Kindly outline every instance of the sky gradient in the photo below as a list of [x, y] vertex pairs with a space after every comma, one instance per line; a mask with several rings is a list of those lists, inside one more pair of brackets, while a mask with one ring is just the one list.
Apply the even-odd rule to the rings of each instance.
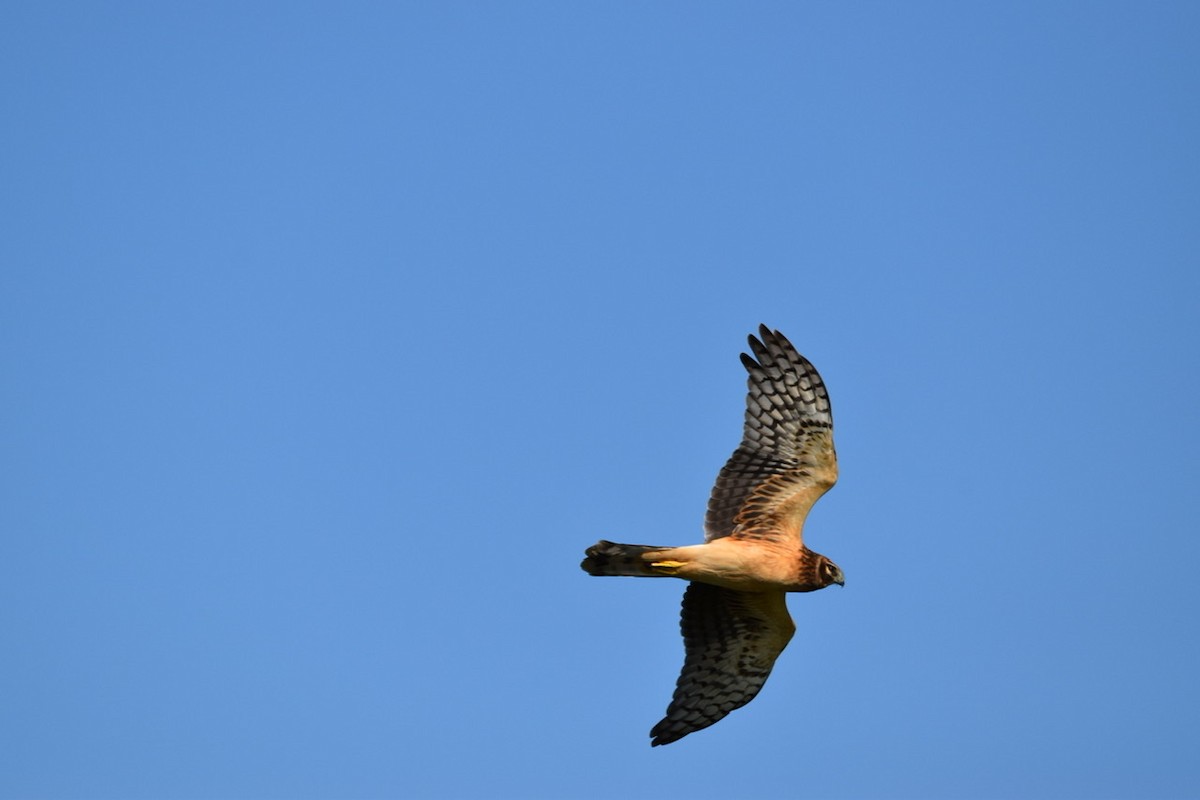
[[[5, 3], [0, 9], [0, 205], [0, 471], [0, 798], [1200, 798], [1198, 508], [1200, 289], [1200, 6], [1189, 3]], [[682, 659], [678, 582], [589, 578], [577, 563], [596, 538], [659, 544], [698, 543], [710, 483], [740, 438], [745, 374], [737, 357], [760, 322], [783, 331], [823, 374], [832, 400], [842, 479], [809, 516], [806, 541], [845, 569], [847, 586], [789, 599], [799, 629], [759, 698], [710, 729], [652, 751], [647, 734], [667, 705]]]

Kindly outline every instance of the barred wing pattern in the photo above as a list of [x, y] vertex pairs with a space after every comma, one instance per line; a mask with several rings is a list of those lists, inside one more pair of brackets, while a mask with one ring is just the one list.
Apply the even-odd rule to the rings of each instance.
[[741, 592], [692, 581], [686, 590], [682, 604], [681, 629], [685, 641], [686, 658], [673, 698], [664, 718], [651, 730], [652, 746], [668, 744], [716, 722], [754, 698], [763, 686], [777, 658], [792, 637], [795, 628], [786, 608], [783, 592]]
[[803, 521], [814, 502], [837, 481], [837, 462], [832, 437], [832, 417], [827, 391], [818, 372], [781, 333], [760, 325], [761, 341], [750, 335], [749, 342], [755, 358], [742, 354], [742, 360], [749, 374], [743, 441], [720, 472], [709, 501], [705, 523], [706, 541], [728, 536], [751, 539], [772, 539], [784, 536], [800, 538]]

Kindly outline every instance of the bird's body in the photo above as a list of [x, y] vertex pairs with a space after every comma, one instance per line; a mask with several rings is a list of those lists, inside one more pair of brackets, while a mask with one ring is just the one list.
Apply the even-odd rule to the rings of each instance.
[[834, 562], [808, 549], [803, 542], [802, 527], [810, 507], [837, 480], [837, 461], [832, 439], [832, 420], [826, 388], [812, 364], [800, 356], [784, 336], [761, 326], [761, 340], [748, 338], [756, 359], [742, 354], [749, 376], [743, 441], [720, 472], [708, 505], [705, 544], [676, 547], [619, 544], [603, 540], [589, 548], [581, 567], [590, 574], [644, 577], [677, 577], [691, 582], [684, 596], [681, 618], [686, 653], [684, 666], [666, 716], [651, 732], [653, 745], [667, 744], [717, 721], [755, 697], [796, 628], [786, 608], [785, 593], [814, 591], [845, 580]]
[[821, 556], [790, 540], [754, 542], [733, 538], [721, 538], [707, 543], [680, 547], [655, 547], [643, 545], [623, 545], [602, 540], [588, 550], [583, 569], [594, 576], [675, 577], [741, 591], [807, 592], [826, 587], [818, 573]]

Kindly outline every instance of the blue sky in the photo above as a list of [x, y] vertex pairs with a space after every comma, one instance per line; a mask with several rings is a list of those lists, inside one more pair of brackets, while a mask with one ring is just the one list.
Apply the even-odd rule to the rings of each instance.
[[[1200, 797], [1197, 532], [1200, 252], [1200, 7], [1189, 3], [9, 3], [0, 8], [0, 196], [6, 233], [0, 238], [0, 543], [0, 796], [55, 798], [929, 798]], [[799, 630], [760, 697], [713, 728], [652, 751], [646, 733], [666, 707], [683, 656], [676, 621], [682, 583], [588, 578], [576, 565], [596, 538], [675, 545], [699, 541], [709, 485], [739, 439], [745, 377], [737, 356], [760, 321], [781, 330], [819, 367], [831, 391], [843, 477], [809, 517], [807, 542], [845, 568], [847, 587], [790, 598]]]

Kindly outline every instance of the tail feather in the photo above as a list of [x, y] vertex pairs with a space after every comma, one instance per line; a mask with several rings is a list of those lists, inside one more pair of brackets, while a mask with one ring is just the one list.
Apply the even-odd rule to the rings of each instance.
[[641, 558], [645, 553], [658, 552], [668, 548], [641, 545], [621, 544], [601, 540], [585, 551], [586, 557], [581, 564], [581, 569], [594, 576], [618, 576], [663, 577], [665, 573], [652, 569], [651, 562]]

